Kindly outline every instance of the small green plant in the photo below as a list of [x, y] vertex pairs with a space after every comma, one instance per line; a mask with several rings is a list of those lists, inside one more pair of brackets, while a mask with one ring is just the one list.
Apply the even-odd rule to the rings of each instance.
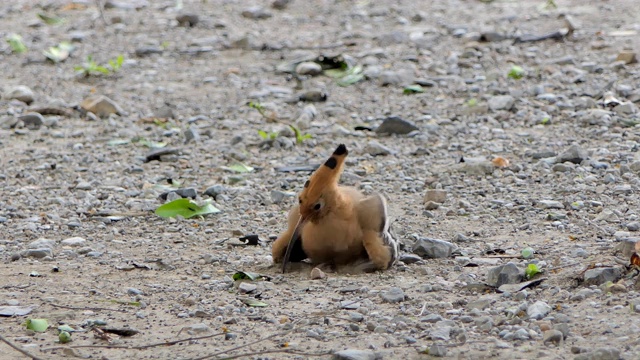
[[535, 264], [529, 264], [526, 269], [525, 271], [525, 275], [527, 279], [530, 279], [540, 272], [539, 267]]
[[478, 104], [478, 100], [476, 98], [472, 98], [468, 100], [466, 104], [469, 107], [473, 107], [477, 105]]
[[272, 131], [268, 133], [267, 132], [263, 130], [259, 130], [258, 133], [261, 138], [265, 140], [273, 141], [274, 140], [278, 137], [279, 133], [276, 131]]
[[520, 79], [525, 76], [525, 71], [522, 67], [515, 65], [513, 65], [507, 75], [509, 78], [516, 79], [516, 80]]
[[19, 54], [23, 53], [27, 51], [27, 47], [24, 44], [20, 35], [16, 34], [12, 34], [8, 36], [7, 35], [6, 40], [9, 44], [12, 50], [12, 52]]
[[89, 55], [86, 61], [83, 65], [74, 67], [74, 70], [78, 72], [86, 77], [93, 75], [107, 75], [113, 72], [117, 72], [121, 67], [124, 61], [124, 56], [120, 55], [115, 59], [109, 60], [108, 65], [106, 66], [98, 64], [92, 57], [93, 56]]
[[[291, 128], [295, 135], [297, 144], [301, 144], [306, 140], [312, 138], [312, 135], [307, 133], [302, 133], [299, 128], [292, 124], [284, 123]], [[275, 118], [266, 113], [266, 110], [263, 105], [257, 102], [249, 102], [248, 105], [249, 107], [257, 110], [262, 116], [266, 118], [275, 121], [279, 120]], [[276, 132], [272, 132], [268, 133], [262, 130], [259, 130], [258, 133], [263, 139], [267, 140], [274, 140], [279, 134]]]

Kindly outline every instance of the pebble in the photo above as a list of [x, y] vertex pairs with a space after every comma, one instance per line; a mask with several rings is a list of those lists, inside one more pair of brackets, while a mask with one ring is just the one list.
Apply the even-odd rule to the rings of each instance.
[[617, 55], [616, 60], [616, 61], [620, 61], [624, 63], [625, 64], [632, 64], [638, 62], [638, 60], [635, 52], [627, 51], [622, 51]]
[[373, 156], [388, 155], [392, 153], [392, 152], [389, 148], [374, 140], [370, 140], [365, 146], [364, 150], [368, 153]]
[[551, 307], [546, 303], [542, 301], [536, 301], [534, 304], [530, 305], [527, 309], [527, 314], [531, 320], [532, 319], [539, 320], [544, 318], [551, 311]]
[[305, 76], [303, 75], [315, 76], [321, 74], [323, 70], [321, 65], [317, 63], [313, 62], [301, 62], [301, 63], [297, 65], [295, 70], [298, 75], [300, 75]]
[[76, 247], [83, 245], [85, 242], [86, 244], [86, 239], [85, 239], [81, 237], [70, 237], [72, 238], [68, 238], [61, 241], [61, 244], [69, 246]]
[[436, 357], [445, 357], [447, 353], [447, 347], [443, 345], [439, 344], [432, 344], [429, 348], [427, 353], [431, 356]]
[[564, 209], [564, 205], [562, 203], [558, 201], [546, 200], [542, 200], [538, 202], [539, 206], [544, 209]]
[[621, 360], [620, 354], [620, 350], [612, 347], [603, 347], [595, 350], [591, 352], [586, 353], [577, 355], [573, 360]]
[[382, 360], [382, 355], [369, 350], [346, 349], [348, 350], [343, 350], [335, 352], [332, 357], [332, 360]]
[[188, 333], [192, 335], [195, 334], [199, 334], [206, 333], [211, 331], [210, 327], [203, 323], [197, 323], [199, 324], [195, 324], [185, 327], [185, 329]]
[[226, 188], [222, 185], [221, 184], [217, 184], [207, 188], [204, 192], [204, 195], [207, 195], [214, 198], [214, 200], [217, 196], [226, 192]]
[[407, 264], [407, 265], [416, 263], [422, 261], [422, 258], [419, 256], [414, 254], [410, 254], [404, 253], [406, 254], [401, 254], [399, 257], [399, 261], [401, 261], [405, 264]]
[[522, 281], [524, 277], [524, 271], [517, 267], [517, 265], [511, 262], [507, 263], [507, 264], [491, 268], [488, 272], [486, 281], [489, 286], [499, 287], [504, 284], [513, 284], [518, 283]]
[[48, 248], [52, 249], [56, 244], [54, 240], [44, 238], [40, 238], [36, 240], [30, 243], [29, 242], [28, 248], [31, 249]]
[[40, 248], [38, 249], [29, 249], [23, 252], [22, 255], [24, 257], [31, 257], [40, 259], [44, 258], [48, 256], [50, 257], [53, 256], [52, 250], [49, 248]]
[[37, 130], [44, 124], [45, 120], [43, 116], [41, 114], [37, 113], [28, 113], [18, 117], [18, 120], [22, 122], [27, 129], [32, 130]]
[[417, 130], [419, 128], [414, 124], [406, 120], [396, 116], [395, 116], [385, 118], [381, 124], [376, 128], [375, 132], [379, 134], [394, 134], [405, 135]]
[[315, 89], [311, 89], [313, 90], [309, 90], [302, 93], [297, 96], [296, 100], [312, 102], [322, 102], [326, 101], [328, 96], [327, 93], [321, 90]]
[[489, 108], [494, 111], [503, 110], [511, 110], [515, 103], [515, 98], [509, 95], [499, 95], [489, 98], [488, 103]]
[[238, 287], [239, 292], [244, 294], [253, 292], [257, 289], [257, 285], [251, 283], [244, 281], [246, 282], [241, 282]]
[[89, 97], [83, 100], [80, 105], [85, 111], [91, 112], [98, 116], [102, 118], [107, 117], [112, 114], [121, 115], [125, 115], [125, 113], [119, 105], [109, 98], [103, 95], [98, 95]]
[[260, 6], [255, 6], [246, 9], [242, 11], [241, 15], [246, 18], [259, 20], [271, 18], [272, 16], [271, 12]]
[[314, 267], [311, 272], [310, 274], [310, 278], [313, 280], [325, 279], [327, 276], [322, 270], [317, 267]]
[[414, 72], [410, 70], [399, 70], [393, 71], [389, 70], [387, 71], [382, 71], [379, 77], [381, 86], [406, 86], [412, 84], [415, 78]]
[[159, 198], [165, 200], [169, 200], [169, 194], [173, 193], [174, 194], [178, 195], [179, 198], [188, 198], [195, 199], [197, 196], [197, 190], [193, 188], [179, 188], [181, 189], [177, 189], [165, 192], [159, 195]]
[[132, 287], [127, 289], [127, 294], [132, 295], [142, 295], [143, 293], [144, 292], [138, 289]]
[[557, 156], [557, 162], [559, 163], [570, 162], [575, 164], [579, 164], [588, 158], [588, 155], [586, 151], [578, 145], [574, 144], [564, 151]]
[[34, 102], [35, 97], [33, 91], [27, 86], [21, 85], [10, 88], [4, 93], [3, 98], [9, 100], [15, 99], [25, 103], [29, 105]]
[[601, 268], [596, 268], [587, 270], [584, 274], [584, 286], [593, 285], [600, 285], [609, 281], [616, 282], [622, 275], [622, 270], [618, 267], [605, 267]]
[[270, 196], [271, 200], [274, 204], [278, 204], [282, 202], [286, 197], [290, 197], [295, 195], [293, 194], [286, 193], [278, 190], [271, 190], [270, 192]]
[[419, 238], [414, 244], [412, 248], [412, 252], [422, 257], [427, 259], [436, 258], [445, 258], [450, 257], [452, 253], [457, 247], [457, 246], [449, 242], [443, 240], [427, 238]]
[[386, 302], [391, 303], [396, 303], [401, 302], [405, 300], [405, 295], [402, 289], [401, 289], [397, 287], [392, 287], [387, 290], [381, 292], [380, 295], [382, 299]]
[[197, 25], [199, 21], [199, 16], [196, 14], [180, 14], [176, 16], [176, 20], [177, 20], [179, 26], [186, 27], [193, 27]]

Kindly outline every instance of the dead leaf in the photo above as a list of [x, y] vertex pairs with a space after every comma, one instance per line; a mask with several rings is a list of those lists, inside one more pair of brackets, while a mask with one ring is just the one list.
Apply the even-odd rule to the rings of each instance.
[[638, 253], [633, 253], [630, 260], [630, 264], [637, 267], [640, 267], [640, 255], [639, 257]]

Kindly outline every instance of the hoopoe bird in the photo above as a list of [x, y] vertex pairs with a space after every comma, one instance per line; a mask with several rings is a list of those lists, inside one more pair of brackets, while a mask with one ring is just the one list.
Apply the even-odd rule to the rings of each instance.
[[288, 212], [288, 227], [274, 242], [272, 248], [272, 256], [275, 263], [282, 263], [282, 270], [284, 274], [288, 262], [299, 262], [308, 258], [315, 264], [344, 265], [360, 261], [358, 268], [364, 271], [384, 270], [392, 266], [397, 260], [399, 251], [398, 243], [390, 233], [387, 203], [384, 197], [380, 194], [365, 196], [355, 188], [338, 185], [348, 151], [344, 144], [340, 144], [326, 162], [317, 169], [305, 183], [299, 195], [299, 203]]

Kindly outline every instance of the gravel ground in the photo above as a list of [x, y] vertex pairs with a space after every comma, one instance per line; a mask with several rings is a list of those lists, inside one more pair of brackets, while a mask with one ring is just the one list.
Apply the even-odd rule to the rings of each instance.
[[[0, 333], [9, 342], [41, 359], [72, 357], [107, 359], [305, 359], [313, 354], [334, 359], [420, 359], [434, 356], [462, 359], [640, 359], [640, 281], [629, 260], [639, 239], [640, 135], [639, 19], [636, 1], [396, 1], [385, 5], [372, 1], [183, 1], [107, 0], [101, 13], [92, 1], [21, 1], [0, 4], [0, 37], [19, 34], [29, 51], [18, 55], [4, 40], [0, 47], [0, 315]], [[319, 274], [309, 264], [296, 264], [284, 275], [271, 264], [270, 240], [286, 227], [286, 214], [314, 165], [321, 163], [342, 142], [351, 150], [341, 183], [388, 196], [394, 230], [403, 245], [401, 262], [387, 272], [355, 274], [344, 268]], [[180, 198], [175, 189], [194, 189], [199, 203], [209, 199], [222, 212], [189, 219], [157, 217], [153, 212], [164, 200]], [[91, 56], [100, 65], [124, 55], [121, 69], [84, 76], [73, 70]], [[41, 53], [67, 40], [74, 46], [68, 59], [54, 64]], [[318, 65], [320, 60], [353, 66], [347, 77], [333, 79]], [[50, 323], [46, 333], [24, 329], [25, 319], [43, 319]], [[58, 325], [74, 327], [71, 343], [58, 344]], [[262, 281], [233, 281], [236, 271], [263, 273]], [[19, 359], [21, 354], [0, 341], [1, 359]], [[309, 137], [298, 143], [288, 124], [293, 124]], [[237, 238], [258, 234], [258, 245], [246, 245]], [[232, 172], [239, 161], [253, 168], [251, 172]], [[541, 271], [528, 282], [524, 270], [532, 266]]]

